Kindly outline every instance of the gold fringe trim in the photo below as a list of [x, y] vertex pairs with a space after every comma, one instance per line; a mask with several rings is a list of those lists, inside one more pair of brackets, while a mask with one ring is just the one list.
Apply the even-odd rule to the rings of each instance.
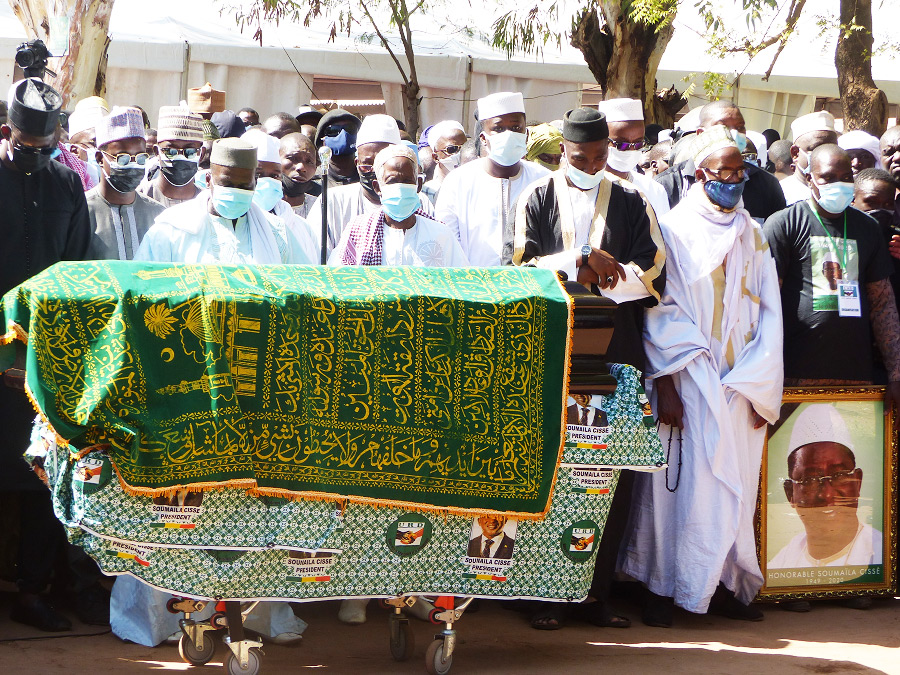
[[10, 343], [17, 339], [26, 344], [28, 340], [28, 334], [19, 324], [10, 321], [7, 327], [7, 332], [0, 336], [0, 345], [5, 345]]

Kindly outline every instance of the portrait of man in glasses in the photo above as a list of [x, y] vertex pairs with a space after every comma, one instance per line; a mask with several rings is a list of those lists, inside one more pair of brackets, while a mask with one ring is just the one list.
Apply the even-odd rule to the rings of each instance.
[[803, 526], [803, 532], [797, 535], [768, 562], [768, 569], [823, 567], [863, 566], [883, 563], [883, 537], [880, 531], [861, 521], [858, 511], [864, 471], [857, 466], [853, 439], [846, 423], [838, 410], [830, 404], [812, 404], [805, 407], [798, 416], [791, 433], [787, 458], [787, 475], [782, 484], [788, 501], [795, 510]]

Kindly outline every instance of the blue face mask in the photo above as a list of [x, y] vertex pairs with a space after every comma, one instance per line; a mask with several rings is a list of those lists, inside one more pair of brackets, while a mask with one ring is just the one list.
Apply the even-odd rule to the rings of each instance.
[[819, 194], [817, 199], [814, 194], [813, 197], [821, 208], [829, 213], [838, 214], [843, 213], [850, 205], [854, 197], [854, 183], [835, 182], [827, 184], [816, 184]]
[[420, 207], [421, 203], [419, 199], [416, 185], [402, 183], [386, 184], [381, 187], [381, 203], [383, 211], [394, 221], [399, 222], [408, 218]]
[[197, 188], [201, 190], [205, 190], [209, 189], [209, 184], [210, 170], [202, 170], [197, 172], [194, 177], [194, 183]]
[[570, 164], [566, 164], [566, 174], [569, 180], [577, 187], [582, 190], [591, 190], [601, 183], [605, 174], [604, 170], [599, 171], [595, 174], [588, 174], [576, 168]]
[[740, 152], [743, 154], [747, 146], [747, 138], [745, 134], [736, 130], [731, 130], [730, 132], [737, 145]]
[[273, 178], [258, 178], [255, 192], [252, 200], [265, 211], [271, 211], [275, 206], [283, 197], [283, 189], [281, 181]]
[[324, 136], [323, 143], [332, 150], [333, 155], [338, 156], [350, 154], [354, 153], [356, 149], [356, 134], [349, 134], [346, 129], [342, 129], [338, 135], [334, 136]]
[[527, 148], [527, 134], [515, 132], [509, 130], [499, 133], [493, 133], [488, 136], [489, 152], [489, 158], [497, 164], [503, 166], [513, 166], [525, 156]]
[[58, 147], [56, 147], [51, 155], [51, 159], [56, 159], [61, 153], [61, 149]]
[[239, 218], [248, 212], [253, 202], [254, 191], [236, 188], [215, 186], [212, 196], [213, 205], [217, 213], [224, 218], [233, 220]]
[[737, 183], [726, 183], [721, 181], [707, 180], [704, 184], [704, 190], [708, 198], [715, 204], [727, 210], [735, 208], [741, 199], [747, 178], [742, 181]]

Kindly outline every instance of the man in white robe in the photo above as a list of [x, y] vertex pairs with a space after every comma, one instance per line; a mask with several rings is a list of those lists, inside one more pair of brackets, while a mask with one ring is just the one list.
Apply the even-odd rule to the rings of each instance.
[[257, 148], [256, 185], [252, 201], [264, 211], [283, 221], [285, 227], [281, 228], [276, 221], [273, 228], [282, 258], [286, 262], [294, 264], [318, 264], [320, 259], [319, 236], [312, 229], [307, 220], [298, 214], [285, 199], [282, 177], [282, 169], [280, 149], [282, 144], [278, 139], [265, 133], [258, 129], [253, 129], [243, 134], [241, 138]]
[[783, 381], [781, 304], [775, 265], [760, 229], [741, 205], [745, 171], [740, 152], [727, 128], [718, 125], [704, 132], [695, 150], [696, 181], [681, 202], [660, 220], [668, 254], [666, 287], [658, 306], [647, 310], [644, 330], [648, 393], [661, 425], [660, 434], [669, 451], [667, 471], [636, 476], [631, 517], [620, 554], [619, 569], [647, 585], [649, 593], [642, 620], [649, 625], [671, 626], [673, 603], [693, 612], [704, 613], [717, 593], [712, 609], [732, 618], [758, 621], [763, 615], [749, 605], [763, 582], [755, 547], [754, 520], [766, 420], [773, 424], [779, 417]]
[[549, 174], [547, 169], [532, 162], [522, 161], [527, 149], [526, 120], [523, 95], [517, 92], [499, 92], [478, 100], [478, 118], [483, 122], [482, 141], [488, 149], [488, 156], [469, 162], [449, 173], [443, 181], [435, 209], [435, 216], [455, 233], [471, 265], [481, 267], [501, 265], [504, 245], [504, 233], [513, 231], [519, 197], [532, 182]]
[[[283, 221], [252, 203], [256, 182], [256, 148], [238, 139], [223, 139], [214, 144], [219, 156], [211, 161], [210, 190], [189, 201], [169, 208], [160, 215], [145, 236], [134, 259], [139, 261], [178, 262], [197, 264], [288, 264], [309, 262], [301, 246], [292, 244], [293, 239]], [[237, 150], [252, 150], [252, 162]], [[234, 166], [235, 161], [242, 161], [244, 166]], [[240, 147], [231, 147], [237, 142]]]
[[629, 187], [628, 183], [634, 186], [654, 211], [657, 220], [670, 210], [668, 197], [664, 188], [650, 177], [635, 170], [642, 158], [645, 134], [645, 127], [642, 102], [636, 99], [618, 98], [601, 101], [598, 105], [598, 110], [605, 115], [609, 131], [610, 146], [606, 168], [607, 172], [621, 181], [627, 181], [622, 185]]
[[452, 267], [468, 266], [468, 262], [457, 240], [448, 227], [422, 212], [415, 197], [417, 186], [417, 159], [412, 150], [402, 145], [393, 145], [379, 152], [375, 159], [374, 168], [376, 175], [375, 187], [382, 200], [382, 206], [373, 214], [361, 214], [345, 227], [340, 240], [329, 257], [329, 265], [374, 265], [397, 266]]
[[[283, 221], [265, 212], [252, 201], [256, 185], [257, 149], [245, 140], [229, 138], [215, 141], [211, 153], [210, 191], [201, 193], [196, 199], [169, 208], [161, 214], [144, 238], [135, 260], [205, 264], [279, 264], [293, 262], [293, 252], [282, 253], [273, 228], [286, 229]], [[177, 615], [167, 613], [164, 608], [169, 595], [156, 590], [129, 576], [119, 576], [113, 589], [111, 604], [111, 623], [114, 633], [122, 638], [148, 646], [154, 646], [167, 639], [174, 641], [180, 634]], [[298, 643], [307, 623], [296, 617], [287, 602], [263, 602], [247, 616], [245, 626], [280, 644]], [[194, 616], [198, 621], [213, 611], [212, 602], [204, 615]]]
[[[377, 211], [380, 205], [380, 199], [372, 184], [375, 178], [373, 167], [374, 159], [377, 153], [388, 146], [402, 143], [396, 120], [387, 115], [377, 114], [367, 116], [360, 127], [356, 141], [356, 165], [360, 178], [359, 182], [328, 188], [327, 196], [328, 242], [326, 250], [330, 253], [341, 238], [343, 228], [355, 217], [362, 214], [369, 215]], [[308, 214], [307, 219], [313, 231], [322, 233], [322, 196], [316, 200]], [[435, 209], [426, 196], [420, 195], [420, 207], [427, 215], [433, 215]]]

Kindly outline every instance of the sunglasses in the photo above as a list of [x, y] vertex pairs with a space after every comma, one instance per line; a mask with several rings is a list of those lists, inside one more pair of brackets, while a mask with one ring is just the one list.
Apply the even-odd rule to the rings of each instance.
[[158, 148], [161, 154], [169, 158], [174, 158], [182, 154], [186, 159], [191, 159], [199, 155], [200, 150], [196, 148], [186, 148], [182, 149], [174, 148]]
[[644, 140], [637, 141], [632, 143], [626, 142], [621, 142], [610, 140], [610, 146], [622, 152], [642, 149], [646, 144]]
[[36, 147], [26, 146], [16, 142], [14, 145], [14, 149], [19, 152], [26, 155], [34, 155], [39, 154], [47, 156], [52, 155], [57, 149], [57, 145], [53, 145], [48, 147], [42, 147], [38, 148]]
[[126, 153], [121, 153], [113, 155], [104, 151], [100, 151], [105, 155], [113, 160], [115, 164], [121, 167], [127, 166], [133, 162], [140, 166], [144, 166], [149, 158], [149, 154], [145, 152], [134, 155]]
[[442, 152], [449, 156], [456, 154], [461, 150], [461, 145], [448, 145], [444, 148], [437, 151]]
[[741, 168], [736, 170], [729, 170], [723, 169], [717, 170], [701, 167], [702, 170], [708, 173], [720, 181], [728, 183], [733, 182], [739, 182], [744, 180], [746, 173], [745, 169]]

